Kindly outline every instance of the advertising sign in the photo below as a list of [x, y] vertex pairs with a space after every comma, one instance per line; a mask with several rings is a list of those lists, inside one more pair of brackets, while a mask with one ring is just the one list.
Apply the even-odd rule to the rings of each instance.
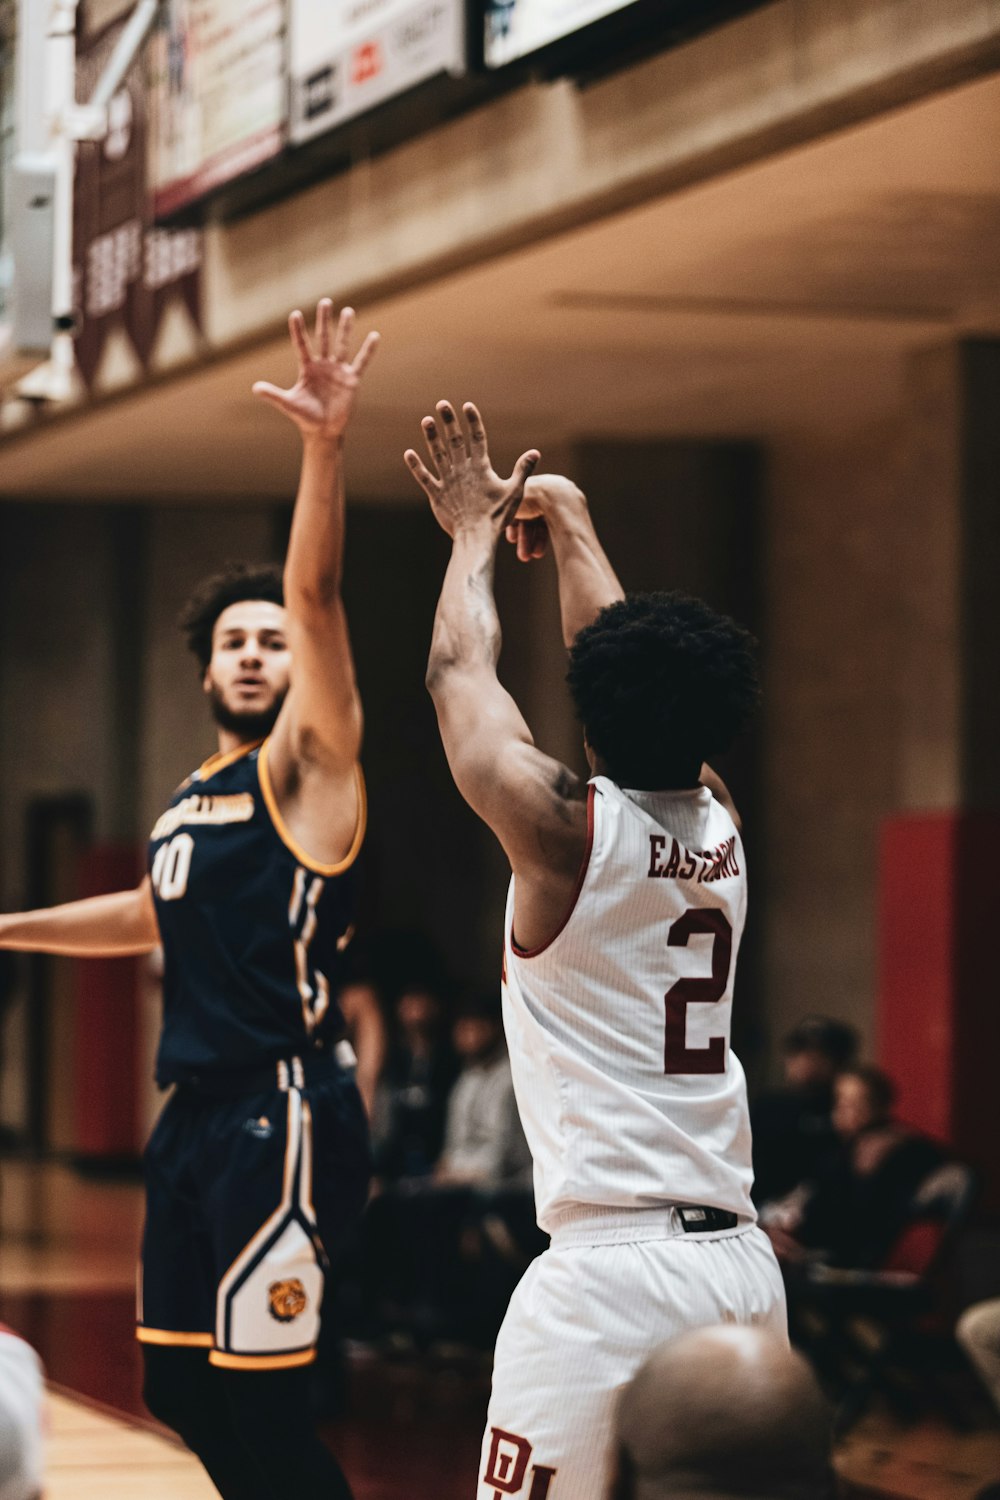
[[284, 142], [286, 118], [285, 51], [285, 0], [164, 0], [148, 49], [154, 203], [156, 216], [169, 214], [276, 156]]
[[[77, 330], [76, 360], [87, 385], [93, 384], [110, 330], [123, 328], [142, 367], [147, 369], [166, 307], [172, 298], [183, 299], [196, 326], [200, 326], [201, 236], [195, 229], [169, 230], [153, 226], [148, 177], [148, 126], [142, 60], [138, 60], [109, 106], [109, 133], [103, 142], [83, 142], [78, 149], [74, 201], [73, 260]], [[78, 50], [78, 97], [89, 97], [122, 29], [112, 27]]]
[[486, 0], [485, 60], [488, 67], [497, 68], [544, 47], [590, 24], [628, 7], [632, 0]]
[[465, 71], [465, 0], [290, 0], [291, 138], [301, 143], [441, 73], [460, 74]]

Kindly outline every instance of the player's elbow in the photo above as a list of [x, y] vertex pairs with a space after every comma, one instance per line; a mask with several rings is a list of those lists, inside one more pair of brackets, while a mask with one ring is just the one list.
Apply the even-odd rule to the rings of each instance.
[[301, 620], [328, 615], [340, 599], [341, 581], [339, 569], [319, 568], [308, 577], [289, 576], [287, 571], [284, 580], [284, 594], [286, 606], [293, 617]]

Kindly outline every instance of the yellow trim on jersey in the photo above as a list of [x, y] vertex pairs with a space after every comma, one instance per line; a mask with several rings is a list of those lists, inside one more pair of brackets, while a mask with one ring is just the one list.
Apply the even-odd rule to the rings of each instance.
[[264, 742], [260, 740], [256, 740], [248, 744], [240, 746], [229, 752], [218, 752], [204, 761], [195, 774], [201, 777], [203, 782], [250, 753]]
[[135, 1335], [137, 1340], [142, 1343], [161, 1346], [203, 1347], [211, 1349], [215, 1341], [212, 1333], [194, 1332], [176, 1332], [151, 1328], [141, 1325], [136, 1328]]
[[343, 860], [334, 864], [323, 864], [307, 854], [290, 833], [282, 817], [273, 788], [268, 765], [269, 740], [265, 740], [261, 747], [258, 762], [258, 776], [263, 797], [275, 829], [282, 841], [304, 867], [324, 877], [331, 877], [344, 873], [355, 861], [359, 853], [365, 836], [367, 817], [367, 807], [365, 783], [360, 764], [354, 765], [358, 797], [358, 819], [354, 838], [348, 853]]
[[317, 1353], [315, 1347], [294, 1353], [269, 1355], [246, 1355], [230, 1354], [214, 1348], [209, 1356], [209, 1363], [217, 1367], [240, 1370], [270, 1370], [308, 1365], [316, 1361]]

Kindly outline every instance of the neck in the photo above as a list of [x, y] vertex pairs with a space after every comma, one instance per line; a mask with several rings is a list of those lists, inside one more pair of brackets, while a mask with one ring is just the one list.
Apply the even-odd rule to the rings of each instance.
[[231, 730], [218, 728], [218, 751], [220, 755], [226, 755], [255, 742], [254, 738], [241, 735]]

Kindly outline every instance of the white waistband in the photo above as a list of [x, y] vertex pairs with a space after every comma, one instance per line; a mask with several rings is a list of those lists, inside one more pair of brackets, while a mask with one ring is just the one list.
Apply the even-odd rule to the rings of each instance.
[[741, 1235], [753, 1227], [756, 1220], [749, 1216], [739, 1217], [735, 1227], [699, 1232], [686, 1230], [677, 1206], [668, 1206], [652, 1209], [626, 1209], [593, 1205], [581, 1205], [565, 1210], [542, 1227], [550, 1234], [553, 1247], [560, 1248], [569, 1246], [628, 1243], [640, 1241], [679, 1238], [695, 1241], [708, 1241]]

